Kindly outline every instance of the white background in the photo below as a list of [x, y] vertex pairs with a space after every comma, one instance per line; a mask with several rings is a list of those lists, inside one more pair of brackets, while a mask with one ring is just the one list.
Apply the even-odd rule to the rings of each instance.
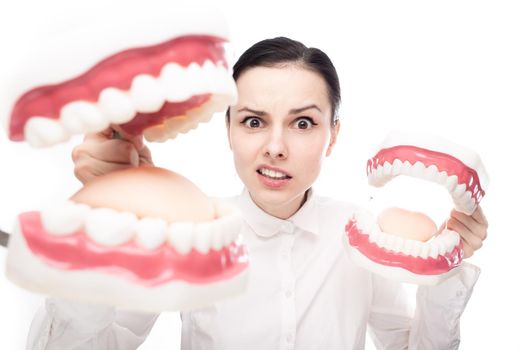
[[[524, 191], [521, 182], [525, 169], [521, 158], [525, 149], [523, 120], [525, 116], [525, 4], [520, 1], [346, 1], [345, 5], [325, 0], [309, 5], [304, 2], [291, 3], [271, 0], [256, 3], [229, 1], [220, 5], [229, 20], [235, 58], [256, 41], [274, 36], [288, 36], [324, 50], [332, 59], [338, 70], [342, 86], [341, 131], [336, 150], [327, 160], [316, 186], [318, 193], [367, 205], [371, 191], [366, 182], [365, 163], [375, 145], [392, 129], [432, 132], [474, 149], [480, 154], [491, 177], [490, 189], [482, 204], [490, 223], [489, 236], [481, 250], [469, 260], [482, 268], [482, 273], [462, 320], [462, 349], [510, 349], [525, 348], [522, 317], [525, 312], [523, 273], [524, 228], [522, 224]], [[45, 150], [34, 150], [23, 144], [14, 144], [2, 133], [0, 137], [0, 228], [10, 231], [17, 213], [38, 208], [52, 200], [66, 199], [81, 186], [72, 174], [71, 149], [80, 139]], [[189, 134], [163, 144], [151, 146], [156, 165], [179, 172], [192, 180], [205, 192], [216, 196], [236, 194], [243, 188], [235, 173], [226, 140], [223, 117], [217, 114], [212, 121]], [[5, 76], [22, 47], [32, 44], [43, 23], [51, 23], [71, 11], [88, 11], [71, 2], [19, 0], [0, 4], [0, 84], [4, 84]], [[44, 298], [15, 287], [0, 274], [0, 349], [22, 349], [32, 316]], [[142, 349], [179, 349], [180, 321], [177, 313], [163, 314]], [[3, 248], [0, 252], [0, 270], [4, 267], [6, 254]], [[172, 2], [160, 6], [178, 6]]]

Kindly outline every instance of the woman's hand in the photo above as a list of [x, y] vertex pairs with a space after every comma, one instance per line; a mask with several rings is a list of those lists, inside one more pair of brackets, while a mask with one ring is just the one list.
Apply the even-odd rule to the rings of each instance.
[[75, 147], [72, 152], [72, 158], [75, 164], [74, 173], [77, 178], [84, 184], [98, 176], [106, 174], [116, 170], [143, 165], [153, 165], [151, 154], [148, 148], [143, 144], [142, 135], [137, 136], [129, 139], [117, 138], [113, 138], [114, 132], [113, 128], [108, 128], [100, 132], [86, 135], [83, 143]]
[[452, 210], [451, 217], [447, 222], [447, 228], [456, 232], [460, 235], [463, 244], [464, 258], [467, 258], [473, 255], [474, 251], [478, 250], [482, 245], [487, 236], [488, 222], [482, 211], [481, 207], [478, 206], [474, 213], [470, 216], [455, 210]]

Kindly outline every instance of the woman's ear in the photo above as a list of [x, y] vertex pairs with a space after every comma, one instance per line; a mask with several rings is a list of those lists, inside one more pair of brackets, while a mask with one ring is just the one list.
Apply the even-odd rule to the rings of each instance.
[[336, 142], [340, 127], [340, 123], [339, 120], [336, 120], [336, 124], [330, 128], [330, 141], [328, 147], [326, 151], [326, 156], [329, 156], [331, 153], [334, 146]]

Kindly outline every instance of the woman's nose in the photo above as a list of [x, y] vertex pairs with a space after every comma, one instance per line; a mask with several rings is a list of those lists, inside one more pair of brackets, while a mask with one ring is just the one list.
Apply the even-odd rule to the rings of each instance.
[[288, 152], [285, 141], [283, 133], [281, 130], [275, 130], [270, 134], [264, 149], [264, 156], [275, 159], [286, 159], [288, 156]]

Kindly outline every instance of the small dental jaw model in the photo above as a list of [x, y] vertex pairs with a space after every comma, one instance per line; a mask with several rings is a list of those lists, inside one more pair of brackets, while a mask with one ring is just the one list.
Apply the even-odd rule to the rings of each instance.
[[[112, 305], [125, 309], [154, 312], [189, 309], [204, 306], [241, 293], [247, 288], [248, 260], [246, 250], [239, 235], [242, 219], [237, 209], [227, 203], [207, 198], [190, 180], [170, 171], [149, 165], [101, 175], [65, 201], [42, 210], [22, 213], [9, 240], [6, 273], [10, 280], [28, 290], [72, 300]], [[35, 64], [26, 66], [14, 82], [7, 128], [9, 137], [13, 141], [26, 141], [34, 147], [48, 147], [68, 140], [71, 135], [102, 131], [110, 126], [126, 137], [142, 134], [150, 141], [162, 142], [195, 128], [237, 101], [236, 85], [228, 71], [225, 45], [229, 42], [225, 23], [215, 14], [196, 11], [159, 14], [157, 10], [152, 19], [126, 17], [122, 24], [113, 22], [107, 28], [101, 22], [90, 28], [81, 28], [45, 45], [44, 57], [33, 57]], [[66, 46], [68, 55], [61, 51]]]
[[[386, 209], [375, 218], [370, 212], [357, 212], [347, 223], [343, 239], [347, 254], [355, 263], [373, 272], [390, 279], [423, 285], [435, 285], [456, 273], [463, 257], [462, 243], [459, 234], [444, 227], [438, 230], [435, 223], [427, 215], [395, 207]], [[376, 187], [383, 186], [395, 177], [402, 175], [421, 179], [436, 183], [446, 188], [453, 200], [455, 209], [468, 215], [472, 214], [485, 194], [488, 183], [488, 176], [478, 155], [463, 147], [432, 135], [422, 136], [391, 132], [385, 140], [376, 155], [367, 162], [367, 171], [369, 184]]]

